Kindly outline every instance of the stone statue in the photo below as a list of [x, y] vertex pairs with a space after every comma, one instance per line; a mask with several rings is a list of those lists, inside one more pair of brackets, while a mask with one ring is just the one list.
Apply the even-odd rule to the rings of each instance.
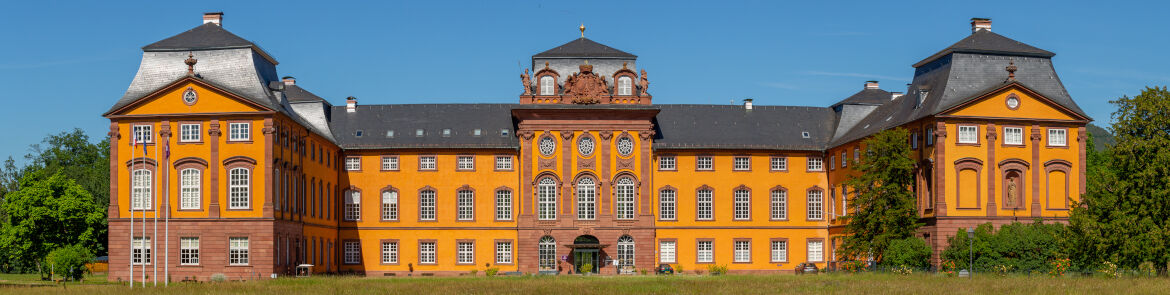
[[521, 75], [523, 87], [524, 89], [524, 94], [522, 95], [531, 95], [532, 93], [532, 82], [529, 75], [528, 70], [529, 69], [525, 68], [523, 74]]
[[645, 69], [641, 69], [640, 76], [639, 86], [641, 90], [640, 95], [647, 95], [647, 90], [649, 83], [647, 78], [647, 74]]
[[1005, 206], [1009, 208], [1013, 208], [1017, 206], [1016, 202], [1017, 196], [1017, 182], [1015, 178], [1009, 178], [1006, 190], [1007, 198]]

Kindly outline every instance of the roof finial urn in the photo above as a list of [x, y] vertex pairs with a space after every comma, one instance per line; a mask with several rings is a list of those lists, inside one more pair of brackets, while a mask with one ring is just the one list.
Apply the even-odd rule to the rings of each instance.
[[579, 28], [581, 34], [581, 38], [584, 38], [584, 35], [586, 28], [583, 24], [582, 22]]
[[194, 66], [197, 62], [198, 60], [193, 58], [193, 54], [189, 52], [188, 58], [184, 60], [184, 62], [188, 67], [188, 75], [193, 76], [194, 76]]
[[1009, 74], [1008, 80], [1015, 80], [1015, 75], [1014, 73], [1018, 70], [1017, 66], [1014, 65], [1014, 61], [1009, 61], [1009, 64], [1005, 69]]

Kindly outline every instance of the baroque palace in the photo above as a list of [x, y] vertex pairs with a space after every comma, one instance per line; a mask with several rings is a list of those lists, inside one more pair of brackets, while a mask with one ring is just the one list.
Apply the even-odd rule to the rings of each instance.
[[337, 106], [301, 87], [293, 77], [278, 78], [276, 59], [254, 43], [224, 30], [221, 13], [206, 13], [202, 25], [144, 47], [140, 67], [124, 95], [103, 115], [111, 121], [109, 234], [110, 280], [138, 280], [142, 269], [167, 262], [171, 280], [208, 280], [218, 273], [234, 280], [290, 275], [304, 263], [314, 272], [352, 272], [375, 276], [456, 275], [494, 267], [503, 272], [625, 274], [670, 264], [689, 272], [723, 264], [733, 272], [791, 272], [801, 262], [833, 267], [852, 191], [843, 185], [864, 153], [863, 139], [884, 129], [906, 128], [915, 161], [918, 215], [926, 225], [918, 232], [938, 254], [960, 227], [1039, 219], [1063, 223], [1085, 187], [1085, 114], [1070, 97], [1053, 68], [1053, 53], [992, 33], [989, 19], [973, 19], [969, 36], [914, 64], [913, 79], [904, 93], [885, 91], [872, 80], [855, 94], [827, 107], [740, 105], [654, 104], [646, 69], [637, 69], [637, 56], [590, 40], [583, 36], [531, 57], [532, 72], [523, 71], [517, 104], [427, 104], [359, 105], [353, 96]]

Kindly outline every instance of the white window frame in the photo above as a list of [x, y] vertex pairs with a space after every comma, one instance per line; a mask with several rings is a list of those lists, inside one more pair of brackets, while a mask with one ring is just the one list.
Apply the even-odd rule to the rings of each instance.
[[399, 198], [399, 192], [392, 190], [387, 190], [382, 192], [382, 210], [381, 214], [382, 220], [398, 220]]
[[934, 145], [935, 135], [934, 136], [935, 133], [934, 128], [927, 128], [925, 133], [924, 134], [925, 141], [927, 146], [931, 146]]
[[141, 144], [149, 143], [153, 143], [153, 135], [152, 131], [153, 129], [153, 125], [133, 125], [132, 128], [133, 135], [136, 143]]
[[577, 201], [576, 203], [577, 219], [582, 220], [592, 220], [596, 219], [596, 197], [597, 193], [596, 184], [592, 178], [582, 177], [577, 181], [576, 196]]
[[659, 191], [659, 218], [663, 220], [677, 220], [677, 191], [670, 189], [664, 189]]
[[345, 160], [345, 167], [347, 171], [360, 171], [361, 169], [361, 159], [362, 158], [354, 156], [356, 157], [346, 157]]
[[824, 196], [823, 194], [823, 190], [808, 190], [807, 193], [807, 218], [810, 220], [823, 220], [824, 216], [823, 200]]
[[819, 172], [824, 171], [823, 163], [824, 159], [820, 157], [807, 157], [807, 171]]
[[632, 78], [628, 76], [622, 76], [618, 78], [618, 95], [633, 95], [632, 86]]
[[180, 237], [180, 265], [200, 265], [199, 243], [200, 245], [199, 237]]
[[398, 253], [399, 248], [398, 246], [398, 242], [388, 241], [384, 241], [382, 244], [382, 264], [397, 264], [399, 256]]
[[419, 170], [437, 170], [437, 160], [436, 156], [419, 156]]
[[180, 137], [179, 142], [201, 142], [201, 124], [180, 124]]
[[475, 201], [474, 191], [467, 189], [461, 189], [456, 192], [457, 200], [457, 220], [466, 221], [474, 220], [474, 199]]
[[152, 241], [151, 237], [134, 237], [131, 244], [132, 260], [132, 265], [148, 265], [152, 263]]
[[978, 126], [970, 125], [958, 125], [958, 143], [965, 144], [978, 144]]
[[247, 141], [251, 140], [251, 132], [250, 123], [246, 122], [233, 122], [229, 124], [229, 141]]
[[841, 168], [846, 168], [848, 163], [848, 155], [847, 151], [842, 151], [841, 154]]
[[343, 241], [343, 252], [344, 264], [361, 264], [361, 254], [360, 241]]
[[1048, 135], [1048, 146], [1055, 146], [1064, 147], [1068, 146], [1067, 135], [1067, 129], [1059, 128], [1049, 128], [1047, 133]]
[[771, 191], [770, 196], [770, 204], [771, 210], [770, 215], [772, 220], [785, 220], [788, 218], [787, 213], [787, 191], [782, 189], [776, 189]]
[[713, 156], [696, 156], [696, 170], [713, 170]]
[[1024, 145], [1024, 129], [1021, 127], [1003, 127], [1004, 139], [1004, 145]]
[[132, 194], [132, 202], [131, 206], [132, 210], [148, 210], [152, 209], [152, 196], [151, 192], [153, 188], [153, 171], [149, 169], [137, 169], [132, 172], [133, 177]]
[[201, 194], [202, 174], [200, 169], [194, 168], [188, 168], [180, 170], [180, 210], [198, 210], [201, 206]]
[[780, 156], [774, 156], [770, 158], [770, 171], [787, 171], [787, 158]]
[[708, 189], [704, 189], [696, 191], [696, 201], [697, 205], [696, 212], [696, 220], [714, 220], [713, 211], [713, 191]]
[[736, 220], [750, 220], [751, 216], [750, 208], [751, 198], [751, 194], [749, 190], [743, 189], [738, 189], [733, 192], [733, 218]]
[[557, 183], [550, 177], [546, 177], [541, 179], [538, 185], [538, 220], [555, 220], [557, 212]]
[[659, 156], [659, 170], [668, 170], [672, 171], [677, 170], [677, 166], [676, 157], [671, 155], [672, 156]]
[[834, 170], [836, 167], [836, 157], [835, 155], [831, 155], [829, 161], [829, 168], [830, 170]]
[[[389, 171], [394, 171], [399, 170], [399, 165], [398, 156], [382, 156], [381, 160], [382, 170]], [[360, 170], [360, 165], [359, 168]]]
[[617, 259], [615, 263], [622, 274], [632, 274], [632, 268], [635, 264], [636, 260], [636, 243], [632, 236], [624, 235], [617, 240]]
[[496, 170], [513, 170], [512, 160], [512, 156], [496, 156], [496, 160], [495, 164]]
[[786, 240], [772, 240], [771, 243], [771, 262], [787, 262], [788, 258], [787, 256], [788, 244]]
[[474, 264], [475, 262], [474, 256], [475, 248], [475, 242], [456, 242], [457, 250], [457, 264]]
[[496, 245], [495, 262], [497, 264], [512, 264], [512, 242], [508, 241], [498, 241], [494, 244]]
[[229, 265], [249, 265], [249, 258], [250, 246], [248, 237], [229, 237]]
[[426, 221], [433, 221], [437, 219], [437, 214], [436, 210], [437, 202], [437, 192], [429, 189], [427, 190], [420, 191], [419, 196], [419, 219]]
[[229, 209], [251, 209], [250, 195], [251, 171], [249, 168], [237, 167], [229, 170]]
[[698, 241], [696, 244], [696, 261], [699, 263], [710, 263], [714, 262], [713, 251], [713, 241]]
[[419, 264], [436, 264], [436, 250], [437, 246], [436, 242], [419, 242]]
[[848, 192], [847, 187], [843, 185], [841, 188], [841, 201], [842, 199], [841, 205], [842, 209], [841, 212], [841, 216], [848, 216], [848, 206], [847, 208], [848, 200], [847, 202], [848, 196]]
[[457, 157], [457, 170], [475, 170], [475, 157], [471, 155], [461, 155]]
[[750, 161], [750, 157], [742, 156], [737, 156], [733, 158], [733, 170], [738, 171], [747, 171], [751, 169]]
[[557, 260], [556, 253], [556, 244], [555, 239], [550, 236], [543, 236], [538, 243], [538, 271], [544, 272], [545, 271], [556, 271]]
[[733, 262], [740, 263], [747, 263], [751, 262], [751, 242], [744, 240], [737, 240], [733, 242]]
[[552, 76], [548, 75], [544, 75], [539, 78], [540, 88], [540, 95], [555, 95], [555, 80], [557, 79]]
[[496, 193], [496, 220], [512, 220], [512, 192], [509, 190], [497, 190]]
[[677, 241], [659, 241], [659, 251], [660, 263], [677, 263]]
[[623, 177], [618, 179], [615, 186], [615, 214], [617, 219], [634, 219], [635, 215], [635, 202], [636, 196], [635, 187], [635, 183], [631, 177]]
[[361, 216], [361, 191], [355, 190], [348, 190], [345, 195], [344, 204], [344, 221], [356, 221], [360, 220]]
[[824, 241], [822, 240], [808, 240], [807, 243], [807, 262], [820, 262], [824, 261], [824, 247], [823, 249]]

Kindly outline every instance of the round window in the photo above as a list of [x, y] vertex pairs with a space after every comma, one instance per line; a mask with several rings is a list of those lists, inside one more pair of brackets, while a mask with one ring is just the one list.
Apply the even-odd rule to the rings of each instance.
[[195, 103], [197, 99], [197, 95], [194, 89], [190, 88], [189, 88], [182, 94], [182, 99], [186, 104], [190, 105]]
[[539, 149], [542, 155], [547, 156], [551, 156], [555, 150], [556, 146], [555, 140], [550, 136], [546, 136], [541, 139], [539, 143]]
[[1012, 96], [1008, 98], [1006, 103], [1009, 108], [1014, 109], [1018, 108], [1020, 104], [1020, 101], [1018, 97]]
[[634, 144], [631, 138], [627, 137], [622, 137], [618, 139], [617, 145], [617, 149], [620, 155], [624, 156], [628, 156], [632, 153], [634, 148]]
[[594, 140], [590, 137], [581, 137], [581, 138], [578, 142], [578, 148], [580, 155], [587, 156], [591, 155], [594, 150], [595, 145]]

